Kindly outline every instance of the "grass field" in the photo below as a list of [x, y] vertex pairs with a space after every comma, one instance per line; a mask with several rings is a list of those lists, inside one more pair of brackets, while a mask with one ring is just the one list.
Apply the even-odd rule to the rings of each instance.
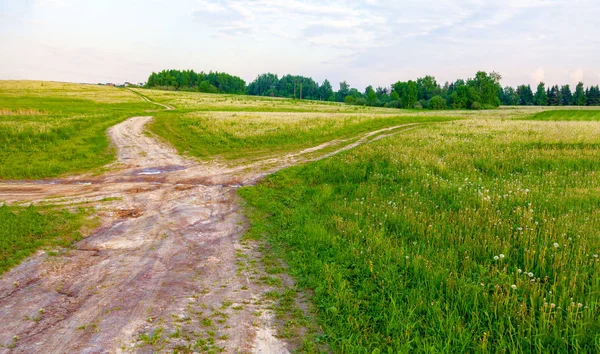
[[[256, 186], [240, 189], [252, 226], [247, 236], [269, 240], [275, 255], [286, 261], [300, 288], [311, 289], [324, 339], [334, 352], [361, 353], [396, 352], [600, 352], [600, 258], [600, 132], [599, 111], [583, 109], [524, 107], [484, 111], [418, 111], [351, 106], [335, 103], [136, 89], [141, 96], [177, 108], [171, 112], [141, 100], [137, 93], [117, 88], [43, 82], [0, 82], [0, 179], [30, 179], [94, 171], [114, 160], [105, 129], [133, 115], [155, 115], [150, 130], [185, 154], [203, 159], [221, 159], [236, 163], [310, 147], [335, 139], [351, 139], [364, 132], [411, 122], [427, 122], [416, 128], [325, 160], [280, 171]], [[0, 207], [0, 274], [42, 247], [65, 246], [81, 237], [79, 230], [89, 223], [88, 210], [70, 212], [50, 207]]]
[[429, 352], [440, 353], [481, 352], [600, 352], [600, 277], [600, 194], [600, 124], [589, 122], [548, 122], [478, 119], [425, 126], [319, 162], [278, 172], [254, 187], [239, 190], [250, 206], [251, 237], [267, 237], [280, 257], [284, 258], [301, 287], [313, 289], [319, 321], [334, 352], [356, 353], [387, 352]]
[[5, 205], [0, 207], [0, 275], [39, 249], [46, 247], [55, 248], [56, 246], [65, 247], [82, 238], [81, 227], [92, 225], [89, 216], [89, 210], [80, 209], [74, 213], [65, 210], [43, 209], [36, 207], [9, 207]]
[[355, 106], [329, 102], [305, 101], [263, 97], [207, 94], [135, 89], [141, 94], [149, 99], [176, 107], [176, 111], [158, 112], [150, 127], [151, 131], [176, 147], [181, 154], [206, 159], [222, 159], [235, 163], [250, 159], [263, 158], [275, 154], [314, 146], [335, 139], [347, 139], [369, 131], [411, 122], [435, 122], [478, 117], [489, 117], [499, 119], [521, 118], [539, 112], [539, 108], [529, 107], [478, 112], [470, 111], [450, 111], [404, 110]]
[[206, 159], [218, 158], [228, 160], [244, 160], [260, 158], [280, 153], [318, 145], [335, 139], [352, 138], [361, 133], [412, 122], [434, 122], [461, 118], [446, 116], [427, 116], [376, 114], [323, 113], [319, 112], [308, 113], [288, 112], [193, 112], [182, 114], [178, 112], [161, 113], [150, 127], [152, 131], [171, 143], [183, 154]]
[[600, 110], [586, 109], [577, 109], [563, 110], [557, 109], [559, 110], [554, 110], [541, 112], [534, 115], [530, 117], [525, 117], [525, 119], [533, 120], [556, 121], [600, 121]]
[[30, 81], [0, 81], [0, 179], [34, 179], [46, 177], [54, 177], [65, 173], [84, 172], [99, 168], [114, 160], [113, 153], [110, 149], [106, 129], [133, 115], [143, 114], [146, 110], [155, 110], [156, 106], [143, 101], [136, 95], [128, 91], [102, 86]]

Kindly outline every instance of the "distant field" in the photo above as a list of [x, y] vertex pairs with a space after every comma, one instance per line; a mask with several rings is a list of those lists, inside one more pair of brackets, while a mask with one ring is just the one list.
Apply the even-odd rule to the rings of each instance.
[[277, 153], [314, 146], [327, 141], [352, 137], [364, 132], [391, 126], [412, 122], [430, 122], [483, 117], [502, 119], [520, 118], [540, 111], [529, 107], [488, 111], [447, 111], [405, 110], [354, 106], [337, 103], [307, 101], [251, 96], [225, 95], [136, 89], [136, 91], [154, 101], [175, 106], [175, 111], [157, 113], [150, 130], [175, 146], [180, 153], [201, 158], [218, 158], [232, 161], [243, 159], [264, 157]]
[[334, 352], [354, 353], [421, 352], [447, 353], [482, 352], [600, 352], [600, 258], [600, 149], [600, 124], [592, 122], [544, 122], [515, 120], [479, 119], [424, 126], [316, 163], [280, 171], [257, 185], [239, 190], [250, 206], [251, 237], [266, 238], [275, 245], [274, 252], [286, 260], [300, 287], [312, 289], [320, 323]]
[[542, 112], [536, 114], [530, 117], [525, 118], [527, 119], [532, 120], [560, 121], [600, 121], [600, 110], [596, 109], [572, 109], [568, 110], [554, 110]]
[[333, 113], [340, 112], [378, 112], [389, 113], [390, 109], [381, 109], [369, 107], [351, 106], [333, 102], [298, 100], [253, 96], [199, 93], [195, 92], [169, 91], [142, 89], [134, 89], [136, 91], [152, 100], [157, 102], [171, 105], [179, 110], [188, 111], [219, 111], [252, 112], [329, 112]]
[[313, 146], [336, 139], [351, 138], [361, 133], [412, 122], [426, 122], [445, 121], [460, 118], [449, 116], [428, 116], [357, 113], [356, 114], [340, 113], [335, 114], [318, 112], [311, 113], [303, 112], [192, 112], [188, 113], [171, 112], [159, 114], [151, 127], [152, 131], [173, 144], [181, 153], [205, 159], [218, 158], [229, 160], [236, 160], [269, 156], [274, 154]]
[[0, 179], [32, 179], [57, 176], [64, 173], [82, 172], [96, 169], [114, 160], [113, 154], [110, 150], [106, 129], [133, 115], [157, 108], [153, 105], [142, 101], [137, 95], [125, 90], [101, 86], [29, 81], [0, 81]]

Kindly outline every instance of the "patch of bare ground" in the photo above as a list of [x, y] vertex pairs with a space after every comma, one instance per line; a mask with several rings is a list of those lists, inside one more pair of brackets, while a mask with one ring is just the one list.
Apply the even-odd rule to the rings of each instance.
[[260, 241], [241, 239], [247, 225], [236, 192], [237, 187], [254, 183], [267, 174], [288, 166], [322, 158], [412, 127], [408, 125], [389, 128], [363, 135], [350, 144], [340, 147], [336, 142], [234, 168], [198, 162], [181, 157], [171, 148], [144, 134], [144, 126], [152, 117], [134, 117], [108, 130], [109, 134], [118, 151], [118, 167], [101, 176], [84, 176], [45, 181], [13, 181], [0, 184], [0, 200], [13, 204], [50, 203], [68, 206], [81, 203], [95, 206], [102, 225], [89, 236], [72, 247], [51, 255], [41, 251], [4, 275], [0, 281], [0, 353], [65, 353], [174, 352], [285, 353], [293, 350], [324, 351], [328, 349], [307, 344], [319, 332], [311, 319], [307, 295], [297, 291], [292, 280], [286, 275], [285, 266], [269, 256], [268, 245]]

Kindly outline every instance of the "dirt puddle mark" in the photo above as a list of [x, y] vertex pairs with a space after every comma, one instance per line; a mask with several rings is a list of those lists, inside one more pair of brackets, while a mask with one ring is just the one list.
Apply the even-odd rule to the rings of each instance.
[[100, 177], [77, 176], [54, 180], [55, 184], [19, 181], [0, 183], [0, 201], [11, 203], [51, 203], [58, 200], [60, 204], [89, 203], [95, 206], [101, 219], [101, 228], [72, 247], [52, 255], [41, 251], [7, 273], [0, 280], [0, 353], [89, 353], [207, 351], [270, 353], [286, 353], [295, 346], [278, 337], [271, 310], [273, 302], [264, 297], [267, 293], [281, 290], [281, 278], [268, 273], [258, 265], [262, 255], [254, 243], [239, 240], [247, 226], [235, 191], [238, 187], [254, 183], [267, 174], [288, 166], [321, 158], [412, 127], [408, 125], [395, 127], [365, 134], [351, 144], [321, 156], [316, 154], [332, 145], [324, 144], [303, 151], [232, 168], [190, 160], [180, 156], [171, 148], [144, 134], [144, 126], [152, 117], [133, 117], [109, 129], [108, 133], [118, 150], [118, 166]]

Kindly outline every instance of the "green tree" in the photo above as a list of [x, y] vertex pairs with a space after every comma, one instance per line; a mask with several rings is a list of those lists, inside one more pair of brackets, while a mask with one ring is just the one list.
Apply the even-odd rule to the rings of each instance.
[[450, 95], [450, 106], [454, 109], [464, 109], [468, 108], [469, 104], [469, 89], [463, 80], [457, 80], [453, 85], [453, 89]]
[[567, 106], [572, 105], [573, 103], [573, 95], [571, 91], [570, 87], [568, 84], [561, 87], [562, 103], [562, 105]]
[[500, 84], [501, 76], [495, 72], [488, 73], [481, 71], [476, 73], [474, 78], [467, 81], [467, 85], [469, 88], [469, 93], [471, 102], [478, 102], [483, 109], [492, 108], [497, 108], [500, 104], [500, 100], [498, 97], [498, 93], [501, 88]]
[[377, 95], [375, 91], [372, 86], [368, 86], [365, 90], [365, 96], [368, 105], [373, 106], [377, 105], [378, 99], [377, 100]]
[[413, 108], [416, 103], [417, 103], [418, 99], [418, 88], [417, 83], [411, 80], [410, 79], [405, 87], [405, 90], [401, 96], [401, 102], [403, 107], [406, 108]]
[[504, 88], [502, 98], [502, 104], [511, 106], [515, 105], [519, 105], [520, 97], [517, 91], [513, 88], [509, 86], [508, 86]]
[[328, 80], [324, 80], [324, 82], [320, 85], [319, 90], [319, 95], [321, 100], [330, 100], [331, 97], [333, 97], [333, 90], [331, 85], [329, 81]]
[[433, 96], [441, 94], [441, 89], [437, 83], [435, 77], [428, 75], [424, 77], [417, 79], [416, 83], [418, 91], [418, 95], [417, 100], [430, 100]]
[[573, 96], [573, 104], [577, 106], [582, 106], [586, 105], [587, 101], [587, 98], [584, 91], [584, 86], [582, 82], [579, 82], [576, 87], [575, 93]]
[[545, 84], [542, 82], [540, 82], [537, 87], [536, 94], [535, 92], [534, 99], [534, 104], [538, 106], [547, 106], [548, 104], [548, 96], [545, 89]]

